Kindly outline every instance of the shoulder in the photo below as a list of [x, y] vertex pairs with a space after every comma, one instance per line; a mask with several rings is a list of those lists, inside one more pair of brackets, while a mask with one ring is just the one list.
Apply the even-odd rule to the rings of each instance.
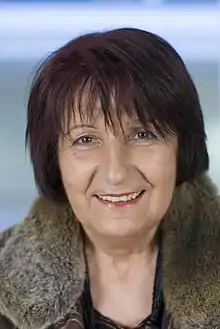
[[[28, 216], [27, 216], [14, 225], [0, 232], [0, 329], [18, 329], [16, 322], [13, 315], [15, 304], [13, 307], [9, 304], [16, 298], [17, 294], [12, 293], [11, 290], [14, 282], [10, 279], [14, 277], [18, 277], [17, 269], [20, 265], [22, 260], [25, 256], [25, 250], [27, 246], [25, 239], [27, 234], [28, 228]], [[10, 305], [10, 307], [6, 306]]]
[[14, 229], [14, 227], [15, 226], [11, 227], [1, 232], [0, 233], [0, 253], [3, 250], [13, 233]]
[[[22, 270], [22, 262], [27, 258], [26, 254], [31, 246], [31, 234], [33, 230], [34, 224], [33, 226], [34, 219], [32, 213], [28, 214], [28, 215], [20, 221], [14, 225], [0, 232], [0, 329], [19, 329], [16, 319], [14, 317], [15, 309], [16, 311], [17, 298], [20, 297], [19, 292], [19, 287], [21, 286], [22, 280], [28, 280], [28, 278], [25, 279]], [[13, 286], [18, 288], [15, 294]], [[32, 230], [29, 229], [30, 226]], [[15, 303], [12, 302], [15, 300]], [[16, 282], [15, 277], [17, 280]]]
[[[15, 227], [11, 227], [1, 232], [0, 233], [0, 254], [4, 249], [13, 234], [14, 228]], [[0, 328], [3, 329], [16, 329], [16, 327], [4, 316], [0, 314]]]
[[[43, 199], [37, 199], [30, 208], [26, 217], [13, 227], [5, 231], [0, 234], [0, 315], [8, 319], [16, 326], [23, 329], [46, 328], [46, 326], [57, 322], [67, 311], [75, 303], [83, 288], [84, 281], [85, 265], [83, 257], [82, 246], [81, 228], [72, 211], [69, 203], [56, 203]], [[1, 321], [8, 321], [0, 317], [0, 329], [8, 329], [15, 328], [8, 326], [3, 326]]]

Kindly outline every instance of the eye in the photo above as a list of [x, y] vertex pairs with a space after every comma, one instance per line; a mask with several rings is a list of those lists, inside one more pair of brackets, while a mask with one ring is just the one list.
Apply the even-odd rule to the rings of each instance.
[[88, 146], [86, 145], [97, 143], [97, 139], [92, 136], [86, 135], [84, 136], [82, 136], [78, 138], [78, 139], [73, 142], [73, 145], [83, 145]]
[[159, 140], [160, 138], [160, 137], [153, 133], [149, 131], [143, 130], [136, 132], [136, 134], [135, 134], [133, 139], [138, 140]]

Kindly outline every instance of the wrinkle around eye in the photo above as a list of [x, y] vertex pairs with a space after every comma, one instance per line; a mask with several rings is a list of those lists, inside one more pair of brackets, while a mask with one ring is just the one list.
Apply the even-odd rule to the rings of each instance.
[[[133, 140], [140, 141], [160, 141], [164, 140], [163, 137], [156, 134], [152, 132], [144, 130], [141, 130], [136, 132], [133, 138]], [[137, 135], [141, 135], [141, 134], [146, 136], [141, 136], [141, 137]]]
[[78, 137], [78, 138], [73, 141], [72, 140], [72, 145], [75, 146], [88, 146], [95, 145], [99, 144], [99, 140], [95, 137], [90, 135], [85, 135]]

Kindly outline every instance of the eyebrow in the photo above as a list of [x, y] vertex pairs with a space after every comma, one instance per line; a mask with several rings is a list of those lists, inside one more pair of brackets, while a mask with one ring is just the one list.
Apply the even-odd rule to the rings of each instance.
[[72, 126], [71, 127], [65, 134], [66, 137], [68, 135], [72, 132], [70, 131], [76, 130], [82, 128], [80, 129], [85, 128], [89, 128], [96, 129], [98, 128], [93, 125], [89, 124], [76, 124]]
[[72, 130], [82, 128], [92, 128], [97, 129], [94, 125], [88, 124], [77, 124], [73, 126], [72, 126], [70, 130]]

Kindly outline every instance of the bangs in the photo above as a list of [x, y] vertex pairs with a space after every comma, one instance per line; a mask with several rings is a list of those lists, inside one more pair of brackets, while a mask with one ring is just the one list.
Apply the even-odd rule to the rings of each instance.
[[125, 118], [137, 121], [145, 128], [154, 127], [158, 134], [164, 137], [175, 132], [175, 123], [170, 120], [170, 113], [174, 100], [165, 89], [165, 85], [161, 76], [162, 72], [154, 72], [150, 69], [142, 68], [125, 56], [125, 54], [119, 52], [115, 54], [103, 49], [101, 51], [89, 50], [84, 53], [80, 57], [72, 59], [72, 69], [69, 62], [67, 66], [69, 70], [60, 70], [54, 78], [57, 85], [50, 97], [50, 103], [54, 100], [51, 114], [56, 116], [50, 120], [56, 125], [55, 131], [59, 131], [59, 135], [64, 136], [71, 130], [71, 126], [76, 118], [76, 113], [79, 114], [82, 123], [95, 123], [97, 113], [103, 115], [105, 125], [116, 133], [119, 126], [123, 131], [123, 122]]

